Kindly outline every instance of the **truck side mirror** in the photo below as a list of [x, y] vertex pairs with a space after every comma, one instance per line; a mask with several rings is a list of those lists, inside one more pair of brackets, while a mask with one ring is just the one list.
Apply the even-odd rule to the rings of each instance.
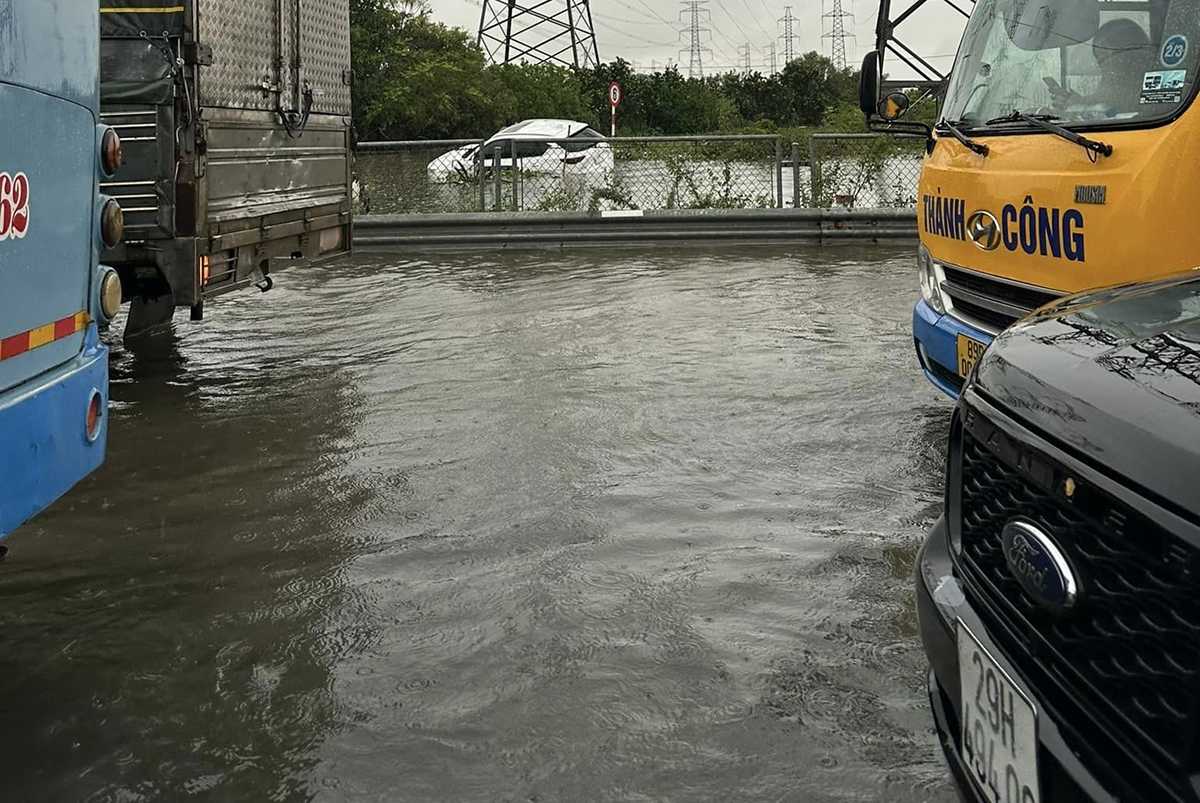
[[877, 111], [878, 116], [887, 121], [892, 122], [901, 118], [908, 110], [910, 106], [910, 100], [906, 94], [899, 92], [889, 94], [878, 103]]
[[869, 118], [877, 113], [880, 99], [880, 89], [882, 73], [882, 59], [879, 51], [871, 51], [864, 58], [860, 75], [859, 102], [861, 111]]

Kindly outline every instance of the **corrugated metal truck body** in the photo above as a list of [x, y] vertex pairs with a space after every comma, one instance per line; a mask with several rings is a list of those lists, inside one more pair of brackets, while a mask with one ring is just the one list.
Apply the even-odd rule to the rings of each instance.
[[350, 249], [352, 147], [350, 80], [349, 0], [101, 0], [102, 118], [122, 134], [126, 160], [118, 180], [104, 187], [126, 210], [126, 242], [104, 257], [121, 272], [131, 305], [126, 334], [164, 324], [176, 306], [186, 306], [199, 318], [205, 298], [254, 283], [269, 288], [272, 268], [282, 259], [314, 260], [344, 254]]

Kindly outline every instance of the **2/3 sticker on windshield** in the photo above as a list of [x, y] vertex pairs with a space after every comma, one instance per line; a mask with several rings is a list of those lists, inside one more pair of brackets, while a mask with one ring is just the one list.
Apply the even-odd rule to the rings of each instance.
[[1179, 34], [1169, 37], [1164, 43], [1160, 52], [1160, 60], [1163, 66], [1170, 68], [1176, 67], [1183, 62], [1188, 53], [1189, 45], [1187, 37]]
[[30, 220], [30, 183], [24, 173], [17, 173], [14, 177], [4, 172], [0, 172], [0, 241], [23, 238], [27, 232]]

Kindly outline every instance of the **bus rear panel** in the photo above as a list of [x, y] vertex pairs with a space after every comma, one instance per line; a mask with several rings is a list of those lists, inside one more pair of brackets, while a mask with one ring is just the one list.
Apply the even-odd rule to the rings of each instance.
[[[97, 323], [107, 320], [98, 298], [107, 274], [97, 263], [104, 226], [100, 219], [105, 200], [99, 196], [101, 144], [107, 130], [98, 124], [98, 20], [92, 0], [0, 0], [0, 141], [0, 539], [36, 515], [101, 464], [105, 452], [108, 387], [108, 350], [99, 340]], [[119, 225], [119, 213], [109, 210], [108, 232]]]

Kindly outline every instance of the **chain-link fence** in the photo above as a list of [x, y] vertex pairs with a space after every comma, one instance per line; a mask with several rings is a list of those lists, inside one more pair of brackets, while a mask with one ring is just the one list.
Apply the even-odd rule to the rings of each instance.
[[791, 203], [790, 187], [783, 187], [783, 142], [778, 136], [747, 136], [611, 138], [606, 140], [529, 138], [488, 142], [468, 141], [361, 143], [357, 159], [359, 211], [390, 213], [488, 211], [589, 211], [623, 209], [768, 208]]
[[[355, 212], [366, 214], [457, 212], [476, 212], [486, 208], [482, 203], [479, 184], [465, 180], [467, 173], [459, 174], [452, 166], [459, 163], [470, 165], [472, 156], [483, 143], [483, 139], [465, 140], [436, 140], [360, 143], [356, 157], [354, 188]], [[450, 171], [434, 180], [438, 163], [445, 164]]]
[[840, 207], [863, 208], [916, 207], [919, 176], [927, 139], [919, 136], [860, 134], [815, 134], [809, 137], [810, 184], [805, 205], [821, 208]]
[[360, 143], [356, 166], [355, 196], [357, 212], [380, 214], [499, 211], [579, 211], [804, 207], [914, 207], [923, 140], [871, 135], [812, 135], [806, 148], [772, 135], [685, 137], [624, 137], [608, 139], [516, 139], [499, 141], [465, 140]]

